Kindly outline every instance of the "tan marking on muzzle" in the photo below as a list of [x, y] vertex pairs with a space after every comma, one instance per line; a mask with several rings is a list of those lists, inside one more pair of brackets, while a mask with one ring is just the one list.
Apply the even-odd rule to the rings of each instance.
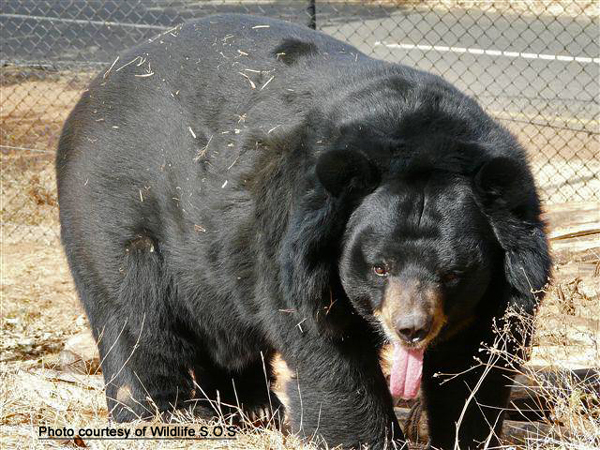
[[422, 344], [423, 346], [427, 346], [439, 333], [447, 321], [447, 318], [444, 312], [444, 299], [442, 294], [439, 289], [430, 288], [425, 290], [423, 296], [427, 298], [428, 305], [431, 305], [432, 317], [432, 324], [430, 332]]
[[432, 319], [431, 330], [425, 339], [419, 343], [418, 347], [425, 347], [437, 336], [447, 319], [443, 310], [443, 297], [441, 293], [438, 289], [427, 287], [421, 288], [421, 282], [417, 280], [411, 280], [407, 282], [402, 282], [396, 279], [390, 279], [388, 283], [380, 310], [374, 313], [381, 323], [388, 337], [393, 341], [398, 341], [398, 337], [396, 333], [396, 323], [399, 318], [416, 312], [425, 314]]

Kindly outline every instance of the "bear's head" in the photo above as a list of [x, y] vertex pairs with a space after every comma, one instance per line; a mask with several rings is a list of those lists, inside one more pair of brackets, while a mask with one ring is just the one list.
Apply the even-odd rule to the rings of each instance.
[[454, 326], [472, 316], [480, 299], [490, 283], [493, 269], [501, 266], [501, 253], [492, 229], [474, 199], [468, 180], [453, 174], [439, 173], [424, 173], [404, 179], [390, 180], [365, 197], [352, 214], [347, 224], [339, 267], [342, 286], [354, 306], [365, 318], [376, 317], [389, 337], [411, 348], [423, 347], [436, 337], [446, 322]]
[[535, 187], [527, 166], [517, 160], [504, 157], [484, 157], [464, 165], [440, 161], [436, 164], [418, 164], [395, 171], [382, 170], [380, 163], [355, 150], [333, 150], [323, 154], [317, 162], [316, 173], [318, 180], [334, 201], [353, 205], [346, 221], [336, 266], [342, 288], [353, 308], [395, 345], [391, 382], [392, 393], [409, 399], [418, 393], [424, 350], [433, 343], [447, 339], [486, 314], [493, 315], [510, 304], [531, 312], [536, 302], [534, 293], [546, 284], [550, 265]]

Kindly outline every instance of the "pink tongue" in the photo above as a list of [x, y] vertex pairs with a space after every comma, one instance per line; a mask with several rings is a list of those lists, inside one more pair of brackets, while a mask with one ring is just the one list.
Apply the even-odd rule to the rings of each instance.
[[412, 349], [407, 349], [401, 345], [395, 343], [393, 354], [393, 361], [390, 380], [390, 389], [392, 396], [396, 398], [411, 399], [416, 397], [419, 391], [421, 382], [424, 350]]

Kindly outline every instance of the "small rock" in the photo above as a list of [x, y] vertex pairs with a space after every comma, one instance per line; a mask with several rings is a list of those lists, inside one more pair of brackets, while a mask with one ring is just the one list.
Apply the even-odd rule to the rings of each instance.
[[100, 362], [99, 355], [96, 343], [90, 331], [85, 331], [69, 338], [60, 354], [60, 363], [63, 370], [69, 372], [81, 374], [94, 374], [100, 372]]
[[75, 324], [80, 327], [86, 325], [86, 319], [85, 315], [81, 314], [83, 315], [79, 315], [75, 321]]

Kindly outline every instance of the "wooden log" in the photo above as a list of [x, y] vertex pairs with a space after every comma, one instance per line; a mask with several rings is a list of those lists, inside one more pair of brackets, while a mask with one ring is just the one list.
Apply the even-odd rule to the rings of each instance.
[[[546, 368], [526, 368], [525, 373], [517, 376], [514, 381], [510, 399], [510, 403], [506, 411], [506, 419], [518, 421], [558, 421], [553, 415], [554, 402], [560, 398], [569, 399], [578, 398], [582, 406], [591, 409], [597, 408], [598, 404], [593, 404], [600, 396], [600, 369], [590, 368], [571, 370], [550, 370]], [[395, 406], [410, 409], [416, 402], [399, 400]]]
[[[582, 402], [582, 406], [586, 406], [590, 409], [598, 406], [584, 403], [589, 402], [596, 402], [600, 395], [600, 370], [591, 368], [572, 370], [549, 370], [541, 368], [528, 368], [525, 374], [518, 375], [514, 382], [509, 407], [506, 412], [506, 417], [503, 428], [503, 440], [505, 444], [511, 444], [520, 445], [526, 443], [527, 439], [535, 439], [551, 435], [559, 436], [563, 438], [568, 437], [568, 431], [561, 427], [560, 421], [553, 417], [553, 409], [552, 400], [559, 397], [570, 398], [577, 389], [577, 398]], [[428, 429], [426, 416], [419, 399], [416, 401], [402, 402], [395, 409], [398, 418], [408, 439], [417, 444], [425, 444], [428, 439]]]
[[[551, 426], [547, 424], [539, 422], [532, 422], [504, 420], [502, 440], [505, 445], [523, 445], [529, 440], [534, 439], [539, 440], [540, 438], [552, 435], [557, 435], [563, 438], [568, 436], [568, 432], [559, 426]], [[395, 407], [395, 411], [407, 439], [419, 447], [426, 444], [428, 440], [428, 431], [426, 418], [423, 414], [417, 419], [418, 423], [410, 422], [416, 419], [412, 411], [406, 408]]]
[[591, 403], [600, 397], [600, 373], [598, 369], [590, 368], [571, 370], [553, 370], [530, 368], [525, 373], [516, 377], [512, 387], [510, 404], [506, 414], [508, 419], [520, 421], [539, 421], [550, 420], [554, 422], [558, 420], [553, 415], [553, 400], [560, 398], [571, 398], [574, 393], [585, 407], [592, 407]]

